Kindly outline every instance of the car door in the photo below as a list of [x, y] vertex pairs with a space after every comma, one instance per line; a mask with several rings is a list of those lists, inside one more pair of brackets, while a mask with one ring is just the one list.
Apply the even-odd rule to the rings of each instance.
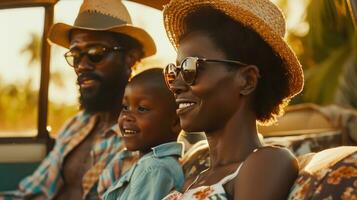
[[57, 0], [2, 0], [0, 3], [0, 19], [2, 27], [0, 42], [0, 51], [2, 55], [0, 63], [0, 102], [1, 100], [0, 112], [0, 190], [6, 190], [15, 188], [18, 181], [24, 176], [32, 172], [42, 160], [51, 147], [52, 143], [47, 130], [47, 100], [49, 73], [49, 60], [50, 48], [44, 37], [47, 33], [49, 28], [53, 22], [53, 7]]

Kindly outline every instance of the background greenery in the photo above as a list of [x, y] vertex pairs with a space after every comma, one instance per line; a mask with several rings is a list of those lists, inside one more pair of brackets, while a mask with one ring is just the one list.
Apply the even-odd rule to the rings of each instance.
[[[311, 102], [322, 105], [332, 104], [335, 103], [346, 107], [357, 108], [357, 36], [356, 31], [353, 26], [352, 17], [345, 0], [304, 0], [307, 4], [306, 10], [306, 14], [302, 20], [308, 24], [310, 30], [304, 35], [299, 35], [293, 31], [289, 31], [288, 40], [297, 54], [303, 66], [305, 75], [305, 87], [303, 92], [295, 99], [293, 103]], [[287, 7], [290, 2], [286, 0], [280, 1], [283, 8]]]
[[[9, 132], [14, 136], [27, 136], [32, 133], [36, 134], [37, 124], [38, 100], [38, 96], [39, 88], [35, 88], [36, 82], [38, 77], [29, 76], [24, 80], [20, 80], [15, 83], [7, 83], [2, 80], [0, 75], [0, 131], [7, 136]], [[48, 123], [51, 130], [51, 135], [55, 136], [65, 121], [75, 114], [78, 110], [78, 105], [71, 105], [54, 102], [50, 98], [48, 108]], [[28, 42], [19, 53], [19, 57], [25, 55], [29, 58], [27, 66], [34, 71], [39, 71], [40, 63], [41, 37], [36, 33], [32, 33]], [[50, 76], [51, 82], [58, 87], [64, 87], [63, 83], [65, 79], [64, 75], [59, 71], [52, 70]]]

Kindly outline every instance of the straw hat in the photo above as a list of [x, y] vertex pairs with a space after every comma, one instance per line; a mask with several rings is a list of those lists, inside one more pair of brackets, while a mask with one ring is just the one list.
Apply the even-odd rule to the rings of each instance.
[[210, 6], [224, 13], [245, 26], [250, 28], [256, 32], [262, 37], [264, 41], [268, 43], [276, 53], [281, 58], [288, 73], [289, 79], [289, 97], [293, 97], [301, 91], [303, 87], [303, 73], [301, 65], [293, 51], [284, 40], [285, 31], [286, 29], [284, 16], [279, 8], [268, 0], [173, 0], [164, 7], [164, 23], [167, 34], [171, 42], [177, 50], [179, 43], [179, 39], [185, 32], [184, 18], [191, 13], [203, 6]]
[[85, 0], [81, 6], [78, 14], [73, 26], [67, 24], [61, 23], [57, 23], [52, 26], [50, 31], [48, 37], [49, 42], [68, 48], [70, 47], [69, 34], [70, 30], [75, 29], [79, 29], [101, 31], [107, 31], [124, 34], [129, 36], [139, 41], [143, 45], [144, 57], [147, 57], [156, 54], [156, 47], [154, 42], [150, 35], [144, 30], [138, 27], [133, 26], [130, 15], [121, 0], [107, 0], [103, 1], [99, 0]]

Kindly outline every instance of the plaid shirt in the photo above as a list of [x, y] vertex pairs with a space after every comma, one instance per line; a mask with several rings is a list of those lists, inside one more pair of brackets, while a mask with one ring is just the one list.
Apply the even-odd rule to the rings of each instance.
[[[34, 199], [53, 199], [64, 184], [64, 182], [61, 171], [65, 157], [89, 135], [99, 118], [97, 114], [93, 115], [83, 112], [81, 112], [67, 123], [65, 127], [60, 133], [56, 141], [54, 148], [31, 176], [27, 177], [20, 182], [18, 190], [0, 193], [0, 200], [15, 199], [22, 199], [30, 197], [37, 197]], [[121, 175], [119, 163], [116, 165], [112, 160], [115, 154], [119, 152], [123, 149], [123, 144], [121, 138], [118, 133], [119, 131], [117, 124], [113, 124], [111, 128], [99, 133], [99, 136], [95, 140], [90, 155], [93, 161], [93, 166], [87, 171], [82, 180], [83, 199], [97, 199], [98, 191], [97, 191], [99, 187], [101, 191], [105, 191], [113, 179], [113, 177], [109, 177], [106, 181], [106, 176], [102, 177], [107, 185], [98, 185], [99, 176], [105, 167], [110, 163], [114, 163], [110, 165], [112, 170], [110, 173], [114, 175], [116, 180]]]

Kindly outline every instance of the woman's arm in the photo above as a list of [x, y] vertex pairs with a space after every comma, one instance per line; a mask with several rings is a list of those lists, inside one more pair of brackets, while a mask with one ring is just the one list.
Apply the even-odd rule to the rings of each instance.
[[247, 199], [252, 200], [285, 200], [289, 193], [291, 187], [297, 177], [299, 169], [297, 161], [293, 154], [285, 148], [273, 147], [265, 147], [251, 154], [244, 163], [239, 174], [234, 181], [234, 200], [243, 200]]

